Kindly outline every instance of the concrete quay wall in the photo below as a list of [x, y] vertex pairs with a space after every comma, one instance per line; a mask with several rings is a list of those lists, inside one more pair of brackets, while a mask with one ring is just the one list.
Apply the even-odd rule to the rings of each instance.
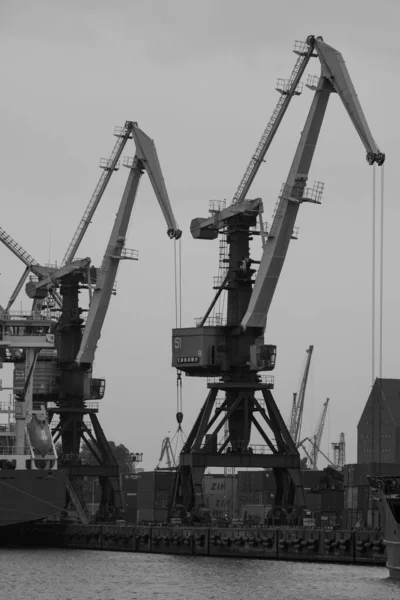
[[386, 565], [386, 549], [384, 545], [382, 532], [361, 530], [358, 531], [272, 528], [217, 528], [154, 526], [138, 526], [102, 524], [85, 525], [56, 523], [21, 524], [16, 528], [0, 528], [0, 546], [21, 546], [52, 547], [150, 553], [234, 557], [283, 560], [318, 561]]

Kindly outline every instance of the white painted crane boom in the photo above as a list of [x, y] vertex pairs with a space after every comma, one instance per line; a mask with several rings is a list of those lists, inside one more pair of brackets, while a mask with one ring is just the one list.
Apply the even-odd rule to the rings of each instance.
[[261, 261], [248, 307], [241, 323], [243, 331], [252, 326], [265, 330], [267, 317], [276, 286], [285, 260], [300, 204], [305, 201], [320, 202], [319, 192], [307, 196], [306, 184], [313, 156], [330, 94], [337, 91], [346, 108], [367, 151], [367, 159], [370, 164], [382, 165], [386, 156], [380, 152], [373, 139], [341, 55], [335, 50], [323, 42], [321, 38], [315, 38], [315, 47], [321, 62], [322, 70], [311, 107], [297, 149], [286, 183], [283, 187], [271, 229], [265, 244]]
[[173, 214], [154, 143], [135, 123], [132, 133], [136, 146], [136, 156], [129, 165], [131, 169], [114, 225], [103, 260], [92, 297], [79, 351], [76, 358], [76, 363], [91, 365], [94, 359], [96, 349], [110, 301], [120, 260], [125, 259], [138, 259], [135, 251], [125, 249], [125, 242], [127, 230], [141, 175], [146, 170], [149, 176], [169, 229], [167, 232], [170, 238], [177, 239], [182, 235]]

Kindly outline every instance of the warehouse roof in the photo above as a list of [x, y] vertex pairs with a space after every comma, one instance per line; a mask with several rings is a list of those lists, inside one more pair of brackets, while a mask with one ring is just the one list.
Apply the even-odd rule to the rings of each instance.
[[366, 409], [370, 403], [374, 398], [381, 397], [383, 402], [386, 406], [391, 414], [394, 421], [397, 426], [400, 426], [400, 379], [381, 379], [377, 378], [372, 389], [360, 419], [359, 425]]

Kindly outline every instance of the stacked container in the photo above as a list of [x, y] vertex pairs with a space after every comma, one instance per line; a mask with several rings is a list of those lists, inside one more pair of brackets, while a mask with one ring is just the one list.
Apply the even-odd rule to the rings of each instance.
[[168, 515], [168, 510], [172, 497], [175, 478], [175, 472], [156, 470], [157, 471], [141, 472], [138, 480], [137, 497], [137, 522], [165, 522]]

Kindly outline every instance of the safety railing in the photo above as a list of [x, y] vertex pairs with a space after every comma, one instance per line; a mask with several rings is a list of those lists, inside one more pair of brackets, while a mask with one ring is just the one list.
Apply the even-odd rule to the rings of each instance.
[[[256, 444], [248, 444], [244, 441], [238, 440], [233, 444], [229, 443], [225, 448], [223, 453], [228, 454], [236, 453], [241, 454], [271, 454], [271, 450], [268, 445]], [[218, 451], [222, 448], [223, 442], [217, 444]]]
[[113, 160], [114, 159], [106, 158], [101, 158], [100, 161], [99, 166], [104, 169], [107, 170], [111, 170], [112, 166], [114, 171], [119, 171], [120, 161], [117, 161], [114, 166], [113, 168]]

